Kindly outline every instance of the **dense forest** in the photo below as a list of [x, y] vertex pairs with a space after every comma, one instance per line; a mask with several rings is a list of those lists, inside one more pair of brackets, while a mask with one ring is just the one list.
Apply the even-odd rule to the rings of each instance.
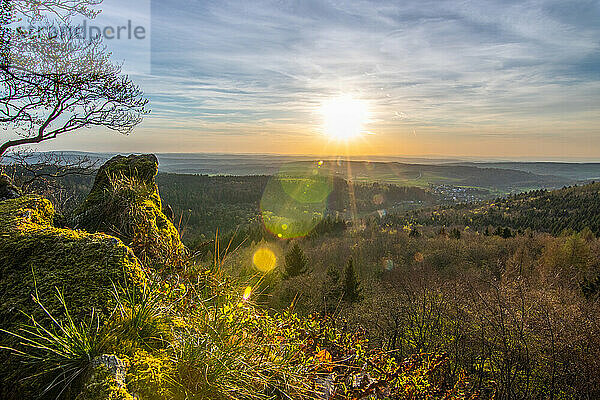
[[[478, 389], [484, 392], [493, 386], [499, 398], [594, 398], [599, 395], [600, 381], [597, 373], [600, 350], [597, 333], [600, 322], [598, 304], [600, 273], [600, 241], [588, 232], [555, 237], [545, 234], [531, 233], [506, 239], [498, 236], [486, 236], [466, 231], [458, 239], [425, 227], [417, 236], [406, 230], [397, 231], [372, 225], [362, 231], [302, 239], [294, 244], [271, 241], [270, 246], [286, 258], [272, 275], [261, 281], [263, 294], [259, 301], [276, 310], [292, 306], [303, 313], [318, 312], [335, 315], [339, 325], [364, 330], [374, 346], [381, 346], [401, 358], [414, 353], [441, 352], [449, 355], [451, 366], [448, 372], [456, 380], [463, 370], [476, 377]], [[253, 249], [264, 244], [258, 243], [234, 253], [227, 264], [231, 274], [249, 277], [256, 276], [246, 260]], [[290, 277], [287, 258], [294, 256], [296, 244], [302, 249], [306, 259], [306, 272]], [[351, 261], [353, 270], [346, 268]]]
[[[255, 230], [262, 224], [260, 202], [272, 176], [218, 176], [160, 173], [156, 178], [163, 204], [170, 207], [170, 215], [186, 242], [194, 243], [213, 237], [217, 230], [222, 234], [251, 228]], [[327, 177], [327, 195], [320, 219], [337, 217], [351, 219], [353, 201], [360, 216], [376, 215], [384, 211], [412, 209], [419, 206], [437, 204], [440, 200], [440, 196], [427, 190], [417, 187], [400, 186], [375, 182], [355, 184], [350, 187], [347, 181], [338, 177]], [[46, 195], [56, 203], [58, 212], [67, 215], [83, 200], [91, 188], [93, 180], [93, 170], [88, 171], [85, 175], [68, 173], [57, 176], [56, 168], [47, 166], [41, 171], [36, 169], [35, 174], [39, 176], [44, 173], [50, 176], [28, 182], [34, 173], [29, 169], [5, 167], [6, 173], [19, 182], [26, 182], [28, 189]]]
[[413, 221], [418, 224], [450, 226], [455, 225], [468, 226], [493, 232], [499, 227], [508, 227], [518, 231], [528, 229], [556, 234], [568, 229], [579, 231], [587, 227], [595, 234], [600, 234], [600, 183], [592, 183], [581, 186], [573, 186], [554, 191], [542, 190], [537, 190], [511, 195], [488, 202], [417, 211], [407, 214], [405, 220]]

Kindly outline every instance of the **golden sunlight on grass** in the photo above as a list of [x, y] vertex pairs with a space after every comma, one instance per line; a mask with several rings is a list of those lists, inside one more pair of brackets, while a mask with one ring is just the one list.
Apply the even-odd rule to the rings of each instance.
[[358, 137], [363, 132], [364, 126], [368, 121], [369, 117], [369, 110], [366, 102], [362, 100], [356, 99], [348, 95], [344, 95], [327, 100], [320, 106], [320, 112], [323, 118], [323, 131], [329, 138], [340, 141], [346, 141]]

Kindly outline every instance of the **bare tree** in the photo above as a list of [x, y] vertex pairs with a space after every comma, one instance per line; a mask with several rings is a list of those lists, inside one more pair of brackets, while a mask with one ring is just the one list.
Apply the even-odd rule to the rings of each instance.
[[[2, 45], [3, 56], [0, 67], [0, 122], [6, 130], [11, 130], [14, 137], [0, 144], [0, 157], [9, 149], [25, 145], [37, 144], [67, 133], [90, 127], [103, 127], [125, 134], [129, 134], [147, 112], [147, 102], [140, 88], [131, 81], [129, 77], [121, 73], [121, 67], [110, 61], [110, 54], [102, 44], [100, 39], [86, 40], [76, 35], [65, 37], [53, 34], [51, 29], [38, 29], [30, 33], [19, 27], [7, 32], [3, 30], [2, 39], [11, 41]], [[70, 14], [81, 13], [93, 16], [95, 12], [88, 6], [100, 3], [96, 0], [58, 0], [47, 2], [20, 0], [13, 3], [13, 7], [32, 20], [39, 18], [45, 13], [53, 13], [65, 20]]]
[[73, 154], [73, 155], [56, 152], [36, 152], [29, 150], [12, 152], [5, 157], [6, 165], [0, 165], [0, 171], [4, 171], [22, 191], [28, 192], [31, 185], [40, 186], [50, 186], [57, 180], [72, 175], [95, 175], [100, 158], [94, 159], [88, 155]]
[[46, 0], [42, 1], [36, 0], [11, 0], [5, 1], [16, 15], [20, 14], [31, 20], [40, 20], [46, 15], [51, 15], [60, 19], [65, 22], [71, 17], [75, 15], [81, 15], [89, 18], [93, 18], [98, 15], [99, 11], [95, 7], [101, 4], [102, 0]]

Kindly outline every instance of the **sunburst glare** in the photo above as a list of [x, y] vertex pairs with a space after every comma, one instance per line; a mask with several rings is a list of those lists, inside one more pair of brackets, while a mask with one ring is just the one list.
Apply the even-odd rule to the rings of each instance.
[[323, 118], [323, 131], [329, 138], [340, 141], [347, 141], [361, 135], [364, 131], [364, 125], [369, 121], [369, 114], [368, 105], [366, 101], [354, 98], [349, 95], [343, 95], [328, 100], [322, 103], [320, 108], [320, 112]]

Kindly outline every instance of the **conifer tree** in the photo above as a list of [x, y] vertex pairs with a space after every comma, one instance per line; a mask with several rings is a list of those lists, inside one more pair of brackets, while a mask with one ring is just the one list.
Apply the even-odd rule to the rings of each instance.
[[307, 264], [308, 260], [303, 251], [298, 244], [299, 243], [294, 243], [291, 249], [285, 256], [285, 262], [284, 279], [287, 279], [304, 274], [308, 271]]
[[339, 301], [342, 296], [342, 290], [340, 272], [338, 267], [334, 265], [330, 265], [327, 270], [326, 275], [325, 281], [323, 283], [323, 290], [325, 305], [326, 310], [330, 311], [334, 309], [337, 305]]
[[354, 267], [352, 258], [350, 258], [346, 266], [344, 273], [343, 301], [351, 302], [355, 302], [360, 300], [361, 296], [360, 292], [361, 292], [360, 284], [356, 275]]

